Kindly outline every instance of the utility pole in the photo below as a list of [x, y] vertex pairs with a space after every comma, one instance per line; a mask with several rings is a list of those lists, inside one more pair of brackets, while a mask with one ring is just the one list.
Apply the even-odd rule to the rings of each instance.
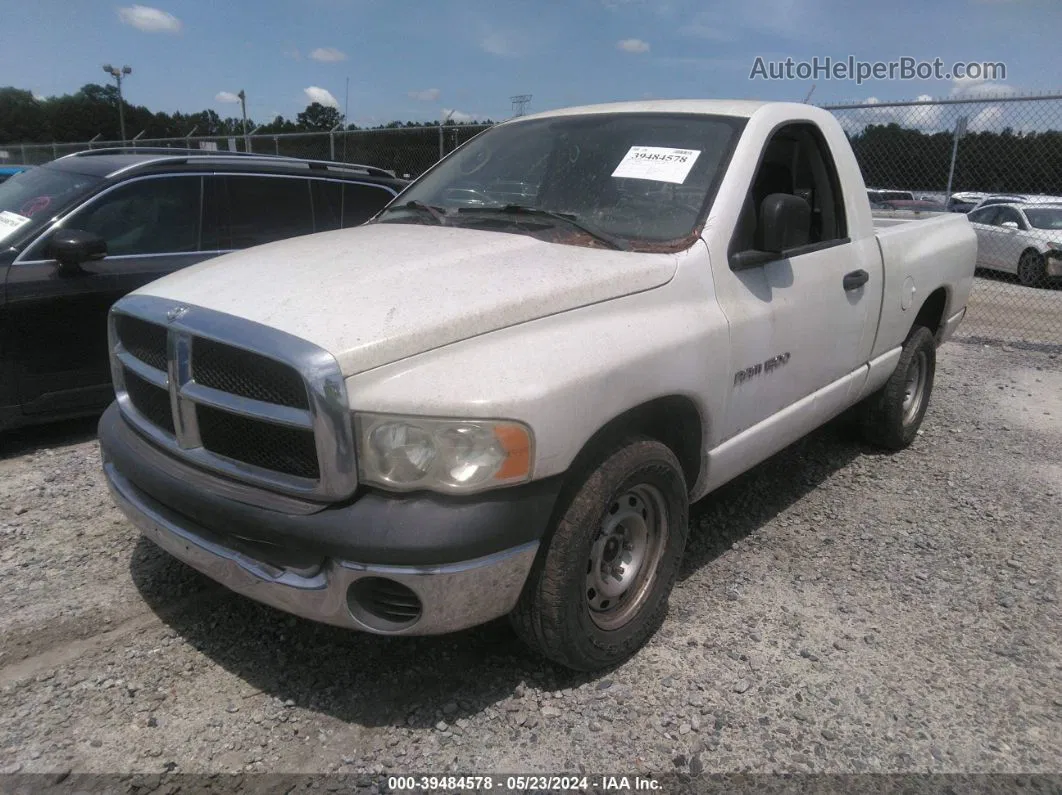
[[250, 150], [247, 129], [246, 100], [245, 90], [241, 89], [237, 95], [241, 102], [242, 118], [242, 127], [245, 146], [245, 152]]
[[452, 109], [440, 123], [439, 128], [439, 159], [441, 160], [445, 155], [444, 132], [444, 127], [456, 111]]
[[[349, 118], [348, 114], [349, 110], [349, 84], [350, 80], [348, 75], [346, 79], [345, 96], [343, 118], [344, 131], [349, 125]], [[343, 139], [343, 161], [346, 162], [347, 142], [348, 135], [344, 134]]]
[[514, 116], [520, 116], [524, 115], [526, 106], [530, 103], [532, 96], [531, 94], [511, 95], [512, 108], [514, 112]]
[[960, 139], [966, 132], [968, 117], [964, 115], [957, 120], [954, 132], [953, 144], [945, 200], [945, 206], [950, 210], [954, 171], [957, 157], [957, 148]]
[[120, 131], [123, 147], [126, 141], [126, 136], [124, 118], [124, 102], [122, 94], [122, 83], [123, 77], [132, 73], [132, 69], [127, 65], [119, 69], [109, 64], [104, 64], [103, 70], [116, 79], [118, 94], [118, 103], [120, 122]]

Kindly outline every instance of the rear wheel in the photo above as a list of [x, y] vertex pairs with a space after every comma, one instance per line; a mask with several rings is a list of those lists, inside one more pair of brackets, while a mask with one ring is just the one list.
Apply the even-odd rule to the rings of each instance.
[[596, 670], [620, 663], [641, 648], [662, 624], [684, 550], [688, 528], [688, 497], [682, 469], [673, 452], [659, 441], [636, 437], [621, 444], [586, 474], [562, 514], [511, 618], [521, 639], [551, 660], [576, 670]]
[[867, 399], [860, 408], [860, 417], [863, 435], [868, 442], [887, 449], [899, 450], [908, 446], [915, 437], [927, 410], [934, 381], [936, 344], [932, 331], [922, 326], [915, 326], [904, 345], [896, 368], [884, 387]]
[[1045, 258], [1036, 251], [1027, 251], [1020, 257], [1017, 275], [1022, 285], [1031, 287], [1047, 285], [1046, 263]]

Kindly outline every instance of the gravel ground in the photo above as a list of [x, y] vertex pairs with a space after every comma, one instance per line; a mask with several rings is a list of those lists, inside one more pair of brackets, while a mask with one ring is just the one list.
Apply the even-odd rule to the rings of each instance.
[[1058, 602], [1062, 567], [1062, 359], [1058, 354], [951, 342], [940, 352], [936, 390], [920, 439], [901, 454], [883, 455], [857, 444], [839, 422], [812, 435], [695, 506], [686, 563], [665, 626], [644, 651], [616, 670], [597, 676], [576, 675], [527, 656], [504, 621], [442, 639], [382, 639], [298, 620], [226, 592], [142, 540], [111, 505], [100, 475], [93, 423], [74, 423], [8, 435], [0, 445], [0, 772], [492, 772], [637, 771], [864, 772], [1062, 772], [1062, 619]]
[[965, 334], [974, 334], [1001, 340], [1021, 340], [1034, 343], [1058, 343], [1062, 336], [1062, 281], [1056, 281], [1048, 288], [1035, 288], [1022, 286], [1014, 275], [991, 271], [978, 271], [968, 303], [968, 311], [961, 328]]

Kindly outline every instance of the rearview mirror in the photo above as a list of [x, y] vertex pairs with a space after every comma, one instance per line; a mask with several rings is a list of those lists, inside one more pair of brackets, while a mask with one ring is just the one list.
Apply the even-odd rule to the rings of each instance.
[[810, 236], [811, 208], [807, 201], [801, 197], [789, 194], [776, 193], [767, 195], [762, 201], [757, 232], [757, 249], [776, 255], [806, 245]]
[[59, 229], [53, 235], [49, 245], [51, 256], [55, 258], [59, 264], [60, 272], [65, 275], [69, 275], [81, 272], [81, 264], [85, 262], [104, 258], [107, 254], [107, 245], [103, 238], [94, 233], [75, 229]]

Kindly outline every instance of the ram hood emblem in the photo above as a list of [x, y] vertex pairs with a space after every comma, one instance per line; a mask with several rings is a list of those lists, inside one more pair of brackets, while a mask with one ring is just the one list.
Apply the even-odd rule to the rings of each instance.
[[188, 311], [188, 306], [178, 305], [168, 310], [166, 314], [167, 320], [172, 323], [184, 316]]

